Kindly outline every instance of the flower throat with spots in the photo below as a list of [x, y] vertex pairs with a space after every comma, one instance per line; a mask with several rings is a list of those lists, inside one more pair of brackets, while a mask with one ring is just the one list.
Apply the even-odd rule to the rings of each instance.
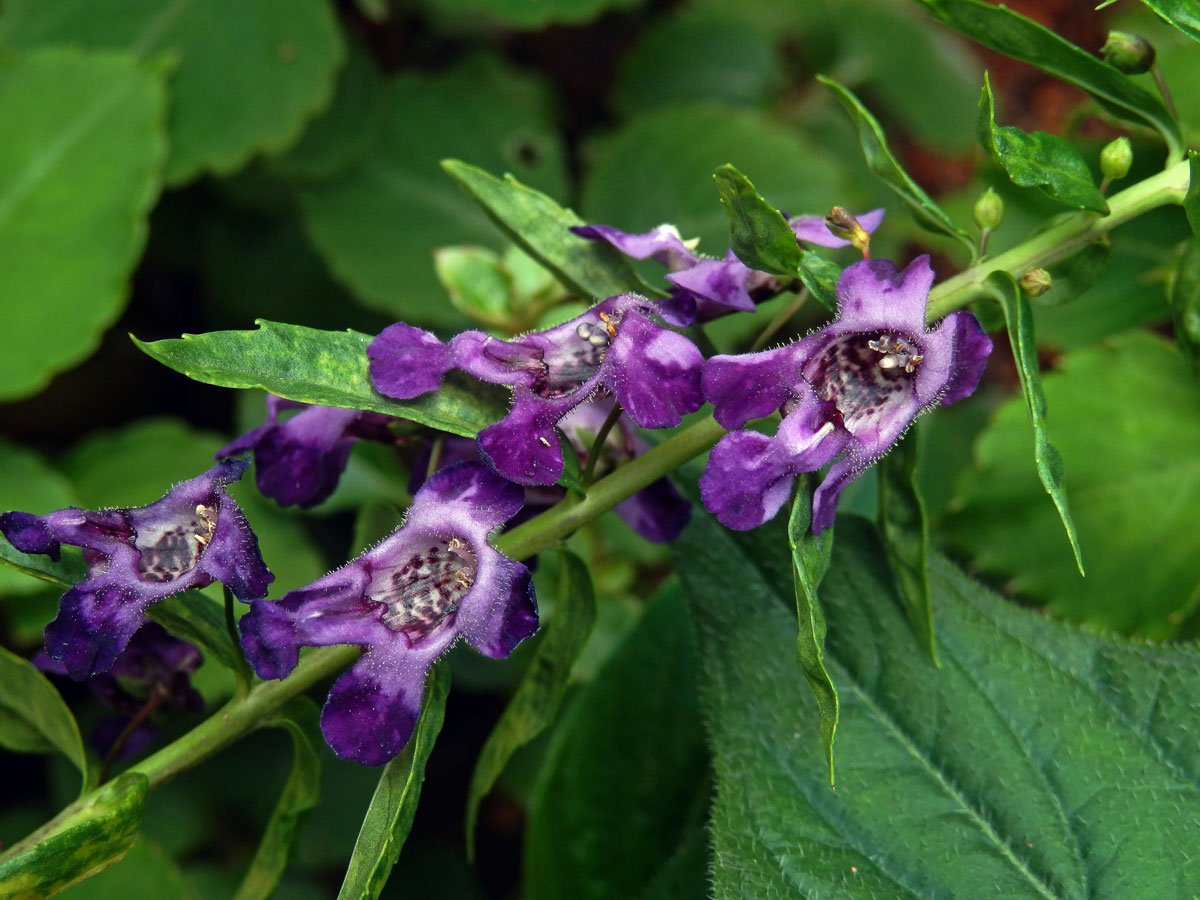
[[867, 334], [853, 334], [840, 337], [805, 365], [803, 375], [822, 400], [834, 403], [841, 414], [846, 428], [853, 433], [859, 426], [878, 419], [891, 407], [910, 402], [910, 379], [923, 358], [912, 344], [900, 336], [884, 333], [875, 338]]
[[458, 538], [432, 541], [424, 551], [415, 553], [403, 565], [375, 576], [368, 592], [370, 599], [387, 606], [381, 620], [391, 630], [405, 633], [415, 643], [427, 636], [455, 612], [474, 582], [477, 567], [475, 557], [466, 543]]

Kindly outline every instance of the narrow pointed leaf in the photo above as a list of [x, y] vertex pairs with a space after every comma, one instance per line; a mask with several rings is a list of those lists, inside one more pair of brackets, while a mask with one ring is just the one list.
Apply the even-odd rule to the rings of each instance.
[[801, 251], [795, 236], [781, 212], [759, 195], [748, 178], [731, 165], [725, 165], [718, 168], [714, 174], [723, 207], [729, 220], [730, 234], [730, 246], [741, 261], [750, 268], [788, 278], [795, 278], [801, 259]]
[[87, 577], [88, 566], [84, 564], [80, 555], [69, 548], [63, 548], [60, 561], [56, 562], [41, 554], [27, 554], [15, 549], [8, 541], [0, 538], [0, 564], [51, 584], [66, 588], [73, 586]]
[[149, 781], [142, 773], [130, 772], [115, 778], [67, 809], [48, 825], [55, 828], [53, 836], [39, 841], [35, 834], [13, 846], [0, 864], [0, 895], [9, 900], [42, 900], [106, 868], [123, 857], [133, 844], [141, 818]]
[[79, 730], [74, 718], [60, 694], [45, 676], [27, 660], [0, 646], [0, 746], [22, 752], [62, 752], [86, 777], [87, 762]]
[[818, 588], [828, 569], [833, 545], [833, 528], [828, 528], [819, 536], [814, 536], [810, 531], [812, 495], [811, 476], [804, 476], [796, 493], [788, 524], [788, 540], [791, 551], [795, 601], [799, 624], [796, 642], [797, 654], [805, 676], [817, 701], [819, 731], [828, 769], [830, 786], [834, 786], [834, 743], [839, 715], [839, 695], [824, 663], [826, 622], [818, 597]]
[[854, 94], [834, 80], [823, 76], [818, 76], [818, 80], [828, 87], [853, 121], [868, 167], [903, 200], [918, 223], [931, 231], [943, 233], [963, 243], [973, 257], [976, 250], [975, 241], [949, 217], [903, 169], [888, 148], [886, 138], [879, 123]]
[[1066, 493], [1064, 465], [1060, 454], [1050, 442], [1046, 420], [1047, 404], [1041, 382], [1032, 311], [1028, 300], [1008, 273], [997, 272], [988, 277], [989, 286], [1003, 307], [1014, 359], [1025, 399], [1035, 443], [1034, 452], [1038, 475], [1056, 507], [1070, 543], [1080, 574], [1084, 575], [1084, 565], [1075, 526], [1070, 514]]
[[1168, 147], [1168, 159], [1173, 161], [1182, 157], [1185, 145], [1178, 124], [1157, 97], [1105, 62], [1030, 19], [1005, 7], [975, 0], [918, 0], [936, 17], [952, 28], [981, 44], [1012, 58], [1032, 65], [1091, 94], [1105, 109], [1121, 119], [1155, 129], [1161, 134]]
[[569, 231], [570, 227], [588, 224], [570, 209], [562, 207], [547, 195], [526, 186], [510, 175], [500, 179], [477, 167], [458, 160], [451, 159], [442, 161], [442, 167], [508, 237], [548, 269], [570, 290], [582, 298], [597, 300], [627, 292], [634, 292], [650, 296], [662, 296], [639, 279], [627, 259], [607, 244], [578, 237]]
[[842, 270], [833, 262], [813, 251], [802, 251], [797, 275], [813, 297], [827, 309], [833, 312], [837, 312], [837, 285]]
[[132, 341], [153, 358], [195, 380], [223, 387], [262, 389], [285, 398], [311, 403], [385, 413], [470, 438], [507, 412], [506, 392], [457, 373], [449, 373], [440, 390], [409, 401], [393, 400], [375, 391], [369, 376], [366, 352], [371, 336], [352, 331], [337, 332], [259, 320], [257, 331], [222, 331], [151, 342]]
[[700, 516], [684, 536], [680, 553], [691, 563], [682, 569], [700, 641], [701, 689], [718, 785], [711, 824], [714, 898], [771, 897], [780, 900], [867, 900], [880, 897], [1139, 900], [1197, 895], [1200, 871], [1191, 861], [1200, 836], [1200, 820], [1187, 812], [1200, 807], [1200, 758], [1194, 737], [1200, 718], [1194, 699], [1200, 687], [1197, 650], [1104, 639], [1048, 620], [998, 598], [939, 556], [931, 561], [931, 581], [939, 599], [939, 653], [944, 665], [936, 669], [918, 654], [875, 531], [853, 516], [840, 517], [832, 566], [821, 587], [829, 628], [826, 660], [842, 694], [837, 791], [826, 784], [822, 749], [810, 736], [816, 720], [806, 687], [795, 679], [787, 581], [770, 579], [762, 560], [779, 551], [766, 539], [749, 553], [707, 517]]
[[552, 723], [565, 694], [571, 669], [593, 628], [596, 612], [591, 578], [586, 565], [574, 553], [564, 550], [559, 553], [563, 569], [554, 614], [518, 687], [478, 756], [469, 789], [466, 819], [466, 837], [469, 856], [474, 854], [474, 835], [480, 802], [489, 792], [515, 752], [539, 735]]
[[878, 465], [878, 486], [879, 524], [886, 551], [906, 613], [920, 644], [937, 665], [937, 655], [928, 567], [929, 544], [929, 527], [917, 479], [920, 450], [919, 431], [914, 428]]
[[363, 822], [337, 900], [377, 900], [399, 856], [412, 824], [428, 759], [442, 725], [450, 683], [449, 668], [442, 661], [430, 670], [422, 703], [422, 711], [413, 736], [402, 752], [385, 766]]
[[250, 866], [235, 896], [235, 900], [267, 900], [273, 893], [286, 867], [291, 849], [302, 821], [308, 811], [315, 807], [319, 798], [321, 765], [317, 750], [322, 740], [319, 728], [319, 711], [311, 700], [302, 696], [290, 702], [279, 714], [263, 724], [285, 729], [291, 738], [293, 750], [292, 768]]
[[1077, 150], [1064, 139], [1042, 132], [1027, 133], [1014, 126], [998, 126], [995, 121], [994, 99], [986, 73], [978, 107], [977, 132], [979, 140], [991, 159], [1005, 171], [1014, 184], [1023, 187], [1036, 187], [1055, 200], [1076, 208], [1107, 214], [1108, 205], [1095, 183], [1091, 172]]

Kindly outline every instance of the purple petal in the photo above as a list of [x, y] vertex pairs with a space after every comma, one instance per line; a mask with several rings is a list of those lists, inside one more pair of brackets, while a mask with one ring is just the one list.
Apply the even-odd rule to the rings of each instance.
[[736, 530], [747, 530], [756, 527], [774, 516], [790, 496], [794, 475], [771, 454], [771, 439], [756, 432], [740, 431], [728, 434], [721, 438], [710, 454], [707, 466], [699, 482], [703, 504], [723, 525]]
[[664, 321], [673, 326], [683, 328], [691, 325], [696, 321], [698, 310], [698, 305], [695, 297], [689, 292], [676, 289], [671, 291], [667, 298], [657, 301], [655, 311]]
[[861, 261], [845, 268], [838, 282], [838, 318], [829, 329], [832, 333], [893, 331], [915, 337], [925, 333], [924, 321], [929, 291], [935, 278], [927, 255], [921, 255], [901, 271], [890, 261], [883, 259]]
[[864, 471], [866, 463], [848, 454], [831, 466], [822, 482], [813, 494], [812, 513], [812, 530], [815, 535], [819, 535], [827, 528], [832, 526], [835, 520], [838, 501], [844, 488]]
[[482, 430], [478, 436], [478, 448], [490, 466], [503, 477], [519, 484], [530, 485], [547, 485], [555, 483], [562, 475], [563, 459], [555, 425], [563, 413], [559, 404], [550, 404], [519, 388], [514, 391], [513, 409], [504, 419]]
[[485, 535], [517, 513], [524, 504], [524, 491], [514, 483], [497, 475], [482, 464], [475, 462], [461, 462], [439, 469], [417, 493], [408, 515], [408, 523], [423, 525], [426, 515], [432, 516], [431, 525], [440, 517], [461, 516], [467, 518], [473, 523], [472, 528]]
[[798, 383], [802, 384], [799, 352], [796, 344], [780, 348], [735, 356], [723, 355], [712, 357], [705, 363], [702, 378], [703, 395], [714, 407], [714, 417], [724, 428], [739, 429], [751, 421], [774, 413], [791, 397]]
[[636, 310], [628, 310], [620, 321], [617, 334], [604, 360], [601, 379], [613, 392], [630, 418], [642, 427], [660, 428], [678, 425], [683, 415], [699, 408], [704, 402], [700, 381], [704, 357], [689, 339], [659, 326]]
[[570, 231], [577, 235], [588, 239], [605, 241], [629, 257], [637, 259], [652, 258], [673, 271], [695, 264], [697, 258], [682, 240], [674, 225], [664, 224], [648, 232], [640, 234], [630, 234], [606, 225], [571, 226]]
[[53, 658], [61, 661], [68, 675], [77, 680], [85, 679], [108, 669], [144, 621], [144, 611], [151, 601], [149, 597], [132, 595], [120, 585], [110, 583], [93, 586], [86, 582], [69, 589], [61, 599], [57, 616], [44, 629], [46, 651]]
[[[466, 640], [481, 653], [492, 658], [506, 658], [517, 645], [537, 631], [539, 623], [535, 596], [529, 570], [522, 564], [502, 557], [496, 552], [494, 581], [488, 585], [486, 594], [480, 591], [478, 599], [490, 599], [487, 605], [477, 602], [475, 595], [465, 599], [458, 613], [458, 623]], [[480, 581], [485, 576], [481, 570]]]
[[41, 516], [18, 511], [0, 513], [0, 530], [16, 549], [25, 553], [46, 555], [55, 562], [60, 561], [60, 542], [55, 539], [53, 532]]
[[399, 399], [411, 399], [438, 389], [444, 376], [455, 364], [450, 350], [432, 333], [401, 323], [395, 323], [385, 329], [371, 341], [367, 350], [370, 377], [376, 389], [385, 395]]
[[263, 561], [256, 536], [238, 506], [228, 495], [222, 493], [216, 528], [206, 552], [200, 558], [196, 569], [227, 586], [239, 600], [247, 601], [265, 596], [274, 577]]
[[614, 507], [614, 511], [631, 528], [647, 540], [657, 543], [668, 543], [677, 539], [691, 518], [691, 502], [684, 498], [667, 478], [660, 478]]
[[730, 251], [724, 260], [705, 259], [686, 269], [667, 275], [667, 280], [679, 288], [687, 291], [698, 299], [733, 310], [754, 312], [755, 306], [747, 288], [747, 282], [752, 272]]
[[[797, 217], [789, 220], [789, 225], [800, 241], [825, 247], [836, 248], [850, 246], [850, 241], [834, 236], [827, 227], [825, 217], [821, 216]], [[876, 230], [882, 221], [885, 211], [883, 207], [855, 216], [863, 229], [870, 234]]]
[[947, 329], [953, 334], [953, 364], [946, 380], [944, 392], [940, 397], [940, 402], [945, 406], [964, 398], [974, 392], [982, 375], [987, 358], [994, 346], [973, 314], [965, 311], [957, 311], [946, 316], [935, 333], [940, 333]]

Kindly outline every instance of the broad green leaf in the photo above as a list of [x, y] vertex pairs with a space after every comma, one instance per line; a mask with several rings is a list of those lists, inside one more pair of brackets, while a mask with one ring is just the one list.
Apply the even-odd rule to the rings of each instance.
[[813, 251], [802, 251], [797, 274], [812, 296], [827, 309], [833, 312], [837, 312], [837, 284], [841, 274], [841, 268], [828, 259]]
[[571, 551], [563, 550], [560, 555], [562, 572], [552, 620], [539, 640], [535, 654], [504, 712], [489, 736], [477, 758], [468, 793], [466, 820], [466, 837], [469, 857], [474, 854], [474, 834], [480, 802], [489, 792], [515, 752], [538, 736], [552, 723], [565, 694], [572, 666], [592, 630], [596, 616], [595, 601], [589, 572], [582, 560]]
[[500, 326], [512, 320], [514, 313], [514, 299], [511, 279], [504, 270], [499, 255], [486, 248], [466, 245], [437, 248], [433, 255], [435, 270], [453, 305], [474, 322]]
[[728, 217], [730, 233], [729, 244], [741, 261], [750, 268], [790, 278], [795, 277], [801, 258], [801, 252], [795, 234], [780, 211], [759, 195], [748, 178], [731, 165], [725, 165], [718, 168], [714, 174], [722, 204]]
[[1014, 183], [1023, 187], [1036, 187], [1052, 198], [1070, 206], [1103, 214], [1108, 214], [1108, 205], [1095, 183], [1091, 172], [1077, 150], [1064, 139], [1042, 132], [1027, 133], [1014, 126], [996, 125], [994, 100], [986, 72], [979, 102], [976, 129], [979, 141], [993, 161], [1003, 169]]
[[319, 728], [319, 711], [312, 701], [303, 696], [292, 701], [276, 716], [266, 721], [264, 725], [283, 728], [289, 733], [293, 749], [292, 768], [265, 830], [249, 869], [242, 881], [235, 896], [235, 900], [266, 900], [272, 895], [287, 864], [292, 845], [303, 818], [318, 803], [320, 786], [321, 764], [317, 752], [322, 740]]
[[0, 746], [21, 752], [61, 752], [87, 777], [87, 762], [79, 730], [74, 718], [57, 690], [29, 661], [0, 646]]
[[481, 14], [491, 17], [508, 26], [524, 29], [540, 29], [551, 24], [564, 25], [583, 25], [606, 11], [628, 9], [640, 4], [644, 0], [539, 0], [532, 2], [525, 0], [427, 0], [431, 5], [443, 13], [457, 14], [474, 18]]
[[834, 742], [839, 716], [839, 696], [824, 663], [827, 626], [818, 596], [818, 588], [828, 569], [833, 545], [833, 528], [826, 529], [819, 537], [811, 534], [812, 478], [805, 475], [796, 493], [788, 523], [788, 541], [791, 553], [795, 601], [799, 625], [796, 642], [797, 654], [805, 676], [816, 699], [819, 713], [819, 731], [828, 769], [830, 788], [834, 786]]
[[828, 87], [850, 117], [855, 127], [868, 167], [903, 200], [918, 223], [929, 230], [945, 234], [962, 242], [973, 256], [976, 250], [973, 238], [955, 224], [949, 217], [903, 169], [892, 154], [882, 129], [878, 122], [854, 94], [832, 79], [818, 75], [818, 80]]
[[85, 54], [76, 49], [55, 49], [0, 57], [0, 202], [0, 270], [5, 274], [0, 310], [0, 402], [38, 393], [54, 374], [75, 365], [97, 348], [102, 332], [117, 319], [128, 299], [127, 281], [145, 242], [147, 214], [158, 196], [160, 172], [166, 152], [163, 120], [166, 105], [165, 72], [162, 63], [147, 64], [121, 53]]
[[[147, 617], [161, 625], [173, 634], [194, 644], [209, 658], [217, 661], [233, 672], [245, 672], [246, 662], [239, 648], [234, 644], [226, 622], [223, 603], [207, 592], [187, 591], [156, 602], [146, 610]], [[238, 618], [246, 609], [241, 605], [234, 613]]]
[[782, 75], [780, 53], [773, 41], [776, 36], [746, 21], [733, 10], [696, 14], [681, 8], [675, 15], [660, 18], [642, 30], [637, 43], [621, 60], [613, 93], [613, 104], [622, 114], [635, 114], [649, 107], [688, 101], [721, 101], [732, 105], [763, 106], [774, 81]]
[[570, 233], [569, 227], [587, 224], [571, 210], [560, 206], [547, 195], [526, 186], [510, 175], [500, 179], [475, 166], [454, 159], [442, 161], [442, 167], [484, 211], [505, 235], [552, 272], [567, 288], [583, 299], [599, 300], [629, 291], [653, 295], [653, 291], [638, 278], [627, 259], [614, 248], [603, 242], [587, 240]]
[[1193, 0], [1143, 0], [1141, 1], [1167, 22], [1194, 40], [1200, 41], [1200, 11]]
[[525, 887], [528, 900], [635, 898], [662, 897], [668, 882], [684, 886], [668, 897], [705, 897], [705, 861], [702, 828], [711, 791], [699, 704], [695, 689], [697, 656], [681, 590], [674, 583], [644, 611], [643, 618], [591, 681], [574, 696], [555, 732], [531, 800], [525, 847]]
[[581, 206], [586, 220], [641, 233], [668, 221], [676, 225], [685, 239], [700, 237], [700, 251], [721, 258], [728, 244], [729, 224], [721, 205], [714, 202], [711, 177], [717, 167], [729, 163], [754, 174], [757, 190], [790, 215], [826, 213], [832, 205], [852, 203], [861, 192], [850, 180], [845, 166], [820, 145], [758, 111], [698, 102], [661, 107], [632, 118], [623, 128], [589, 148], [593, 163], [585, 174]]
[[9, 900], [42, 900], [102, 870], [123, 857], [136, 839], [149, 781], [142, 773], [126, 773], [110, 781], [68, 808], [49, 824], [55, 828], [52, 836], [39, 840], [37, 833], [10, 847], [0, 863], [0, 894]]
[[161, 0], [58, 0], [49, 4], [33, 0], [9, 0], [0, 19], [0, 45], [24, 49], [53, 43], [126, 51], [144, 58], [167, 56], [179, 62], [171, 81], [171, 100], [168, 127], [171, 148], [165, 176], [172, 185], [187, 181], [207, 170], [225, 175], [241, 167], [256, 153], [280, 151], [298, 138], [307, 120], [329, 103], [336, 71], [345, 55], [331, 6], [322, 0]]
[[1055, 505], [1069, 541], [1080, 575], [1085, 574], [1079, 540], [1068, 506], [1064, 465], [1061, 455], [1050, 442], [1046, 419], [1048, 408], [1045, 394], [1042, 388], [1032, 309], [1027, 298], [1008, 273], [997, 272], [989, 276], [989, 287], [1003, 308], [1012, 351], [1034, 438], [1034, 457], [1039, 478]]
[[1200, 238], [1187, 243], [1172, 278], [1169, 294], [1176, 343], [1192, 362], [1193, 366], [1200, 366]]
[[828, 788], [807, 687], [795, 677], [787, 582], [768, 578], [759, 560], [778, 551], [766, 540], [748, 553], [712, 521], [701, 515], [685, 534], [681, 550], [691, 564], [682, 569], [700, 642], [702, 696], [718, 784], [711, 827], [714, 849], [713, 896], [817, 900], [919, 897], [1133, 900], [1194, 896], [1200, 889], [1200, 870], [1189, 861], [1200, 834], [1200, 820], [1183, 812], [1200, 806], [1197, 694], [1200, 671], [1196, 649], [1161, 648], [1094, 637], [1005, 603], [938, 556], [931, 561], [931, 582], [939, 601], [939, 669], [920, 652], [894, 589], [884, 552], [872, 528], [850, 516], [840, 518], [832, 566], [821, 587], [829, 629], [826, 659], [842, 696], [837, 791]]
[[430, 669], [422, 703], [422, 711], [412, 737], [402, 752], [384, 767], [362, 825], [337, 900], [374, 900], [378, 898], [399, 856], [413, 821], [427, 762], [437, 736], [441, 729], [450, 685], [449, 668], [443, 663], [437, 663]]
[[429, 255], [434, 247], [465, 242], [500, 248], [499, 235], [467, 197], [438, 168], [439, 161], [451, 155], [493, 171], [510, 171], [523, 182], [554, 193], [562, 193], [561, 150], [547, 115], [543, 86], [498, 64], [478, 60], [439, 74], [407, 73], [390, 82], [384, 90], [378, 136], [360, 162], [333, 179], [297, 190], [308, 234], [333, 272], [366, 307], [405, 321], [447, 328], [465, 327], [469, 322], [448, 302], [434, 274]]
[[[19, 510], [39, 515], [78, 504], [74, 492], [67, 479], [30, 449], [0, 439], [0, 498], [0, 511]], [[48, 574], [62, 573], [64, 564], [71, 565], [67, 559], [57, 565], [44, 556], [21, 554], [0, 536], [0, 563], [7, 560], [22, 567], [38, 570], [48, 567]], [[43, 586], [36, 580], [0, 564], [0, 595], [9, 596], [27, 595], [38, 592]], [[79, 565], [72, 571], [82, 579], [85, 569]]]
[[1060, 371], [1044, 376], [1043, 387], [1054, 416], [1055, 443], [1071, 464], [1068, 479], [1072, 515], [1081, 545], [1088, 547], [1088, 577], [1082, 580], [1071, 565], [1062, 527], [1027, 462], [1033, 447], [1024, 401], [1017, 397], [1000, 407], [976, 444], [976, 470], [963, 480], [956, 502], [964, 512], [947, 519], [943, 535], [969, 556], [980, 569], [1003, 578], [1006, 589], [1047, 606], [1054, 614], [1096, 627], [1152, 637], [1167, 637], [1200, 596], [1200, 579], [1194, 562], [1200, 555], [1200, 534], [1194, 526], [1196, 509], [1200, 507], [1200, 463], [1192, 449], [1200, 444], [1200, 387], [1186, 360], [1168, 344], [1150, 334], [1134, 333], [1065, 355], [1059, 362]]
[[258, 320], [258, 331], [225, 331], [150, 342], [133, 339], [139, 348], [155, 359], [197, 381], [224, 387], [261, 389], [292, 400], [385, 413], [470, 438], [506, 413], [503, 389], [493, 389], [465, 376], [449, 375], [439, 391], [408, 401], [396, 401], [377, 392], [370, 381], [366, 351], [372, 336], [351, 331], [334, 332]]
[[1007, 8], [976, 0], [917, 0], [936, 17], [955, 30], [980, 43], [1009, 57], [1032, 65], [1091, 94], [1107, 110], [1116, 117], [1158, 130], [1167, 144], [1169, 161], [1182, 157], [1184, 146], [1178, 124], [1159, 99], [1113, 67], [1030, 19]]
[[936, 664], [937, 656], [928, 568], [929, 529], [924, 502], [917, 480], [921, 443], [918, 430], [913, 430], [878, 463], [878, 521], [888, 560], [892, 568], [906, 613], [920, 643]]

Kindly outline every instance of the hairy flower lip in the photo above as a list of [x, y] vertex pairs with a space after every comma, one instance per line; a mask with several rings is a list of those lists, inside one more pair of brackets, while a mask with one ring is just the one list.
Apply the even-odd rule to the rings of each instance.
[[838, 283], [839, 316], [825, 327], [786, 347], [740, 356], [715, 356], [706, 363], [702, 383], [719, 424], [738, 430], [752, 420], [779, 410], [785, 415], [774, 438], [743, 430], [724, 435], [713, 450], [700, 484], [703, 503], [723, 524], [741, 531], [758, 526], [775, 515], [790, 494], [794, 476], [833, 463], [813, 498], [813, 531], [818, 534], [832, 524], [841, 490], [893, 445], [917, 416], [937, 403], [947, 405], [974, 391], [992, 345], [971, 313], [951, 312], [934, 330], [925, 330], [924, 317], [933, 278], [928, 256], [920, 256], [901, 272], [888, 260], [865, 260], [847, 268]]
[[[298, 665], [300, 647], [348, 644], [366, 648], [359, 660], [334, 683], [322, 714], [322, 731], [335, 753], [366, 765], [382, 765], [402, 749], [415, 727], [428, 668], [461, 637], [486, 656], [505, 657], [538, 627], [536, 603], [529, 569], [499, 553], [488, 541], [489, 533], [520, 510], [523, 491], [479, 463], [459, 462], [436, 472], [417, 492], [403, 526], [363, 555], [307, 586], [289, 592], [276, 601], [256, 601], [241, 621], [243, 650], [261, 678], [284, 678]], [[437, 599], [450, 601], [438, 608]]]

